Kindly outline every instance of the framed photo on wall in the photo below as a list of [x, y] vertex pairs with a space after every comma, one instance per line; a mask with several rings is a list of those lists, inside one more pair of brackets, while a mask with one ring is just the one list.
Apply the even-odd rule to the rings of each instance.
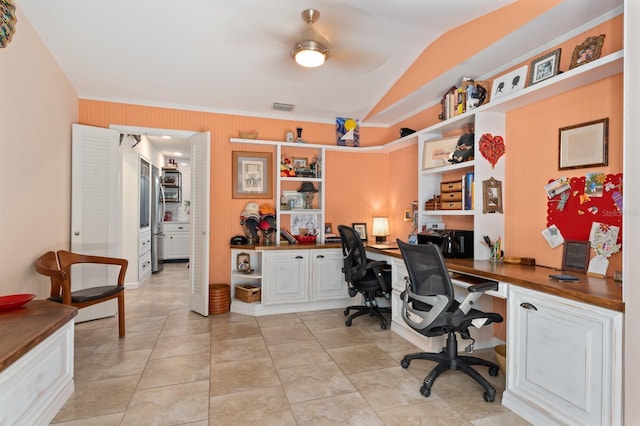
[[456, 147], [459, 137], [454, 137], [445, 139], [433, 141], [425, 141], [424, 145], [422, 167], [423, 170], [432, 168], [445, 166], [451, 164], [449, 161], [451, 155], [456, 149]]
[[367, 229], [367, 224], [365, 223], [352, 223], [352, 226], [359, 235], [361, 239], [361, 240], [366, 241], [368, 240]]
[[502, 182], [495, 179], [492, 176], [490, 179], [483, 181], [483, 213], [503, 213], [502, 188]]
[[608, 166], [608, 118], [592, 121], [562, 128], [559, 129], [559, 170], [603, 166]]
[[232, 151], [232, 198], [252, 198], [256, 199], [265, 198], [273, 198], [273, 190], [272, 153], [268, 152], [254, 152]]

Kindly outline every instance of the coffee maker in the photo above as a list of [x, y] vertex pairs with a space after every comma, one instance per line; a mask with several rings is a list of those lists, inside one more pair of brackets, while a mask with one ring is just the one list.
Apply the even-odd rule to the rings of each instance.
[[439, 246], [444, 258], [474, 258], [474, 231], [462, 230], [429, 230], [418, 234], [417, 240], [418, 244], [426, 244], [431, 243]]

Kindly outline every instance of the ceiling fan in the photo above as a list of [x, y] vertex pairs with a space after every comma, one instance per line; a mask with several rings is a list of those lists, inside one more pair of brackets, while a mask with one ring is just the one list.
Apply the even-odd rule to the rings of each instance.
[[308, 28], [305, 32], [304, 38], [295, 44], [290, 53], [291, 56], [300, 66], [312, 68], [322, 65], [330, 56], [329, 49], [322, 43], [318, 39], [322, 38], [313, 30], [313, 24], [320, 18], [320, 13], [315, 9], [307, 9], [302, 11], [301, 15], [304, 21], [308, 24]]

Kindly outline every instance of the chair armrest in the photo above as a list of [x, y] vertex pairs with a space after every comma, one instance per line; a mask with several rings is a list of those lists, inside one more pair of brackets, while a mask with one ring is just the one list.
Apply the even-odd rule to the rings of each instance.
[[476, 292], [480, 292], [485, 293], [483, 292], [494, 290], [498, 291], [498, 282], [492, 281], [489, 281], [485, 282], [472, 285], [468, 287], [468, 291], [472, 293]]
[[370, 269], [378, 267], [381, 268], [388, 265], [386, 261], [371, 261], [367, 259], [366, 269]]
[[[389, 266], [386, 261], [368, 261], [365, 269], [373, 269], [377, 280], [383, 293], [389, 294], [391, 289], [390, 274], [390, 270], [384, 269], [384, 268]], [[385, 276], [389, 276], [389, 280], [385, 279]]]

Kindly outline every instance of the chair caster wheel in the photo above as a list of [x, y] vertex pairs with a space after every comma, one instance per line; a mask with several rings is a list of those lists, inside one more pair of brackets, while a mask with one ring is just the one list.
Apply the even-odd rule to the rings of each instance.
[[345, 323], [346, 326], [350, 326], [352, 325], [352, 321], [351, 320], [347, 320]]
[[495, 399], [495, 395], [492, 395], [487, 392], [484, 392], [483, 397], [486, 403], [487, 402], [493, 402]]
[[387, 324], [381, 324], [381, 329], [386, 330], [387, 328]]
[[429, 397], [431, 389], [423, 385], [420, 389], [420, 393], [425, 397]]
[[406, 362], [403, 358], [403, 360], [401, 360], [401, 365], [404, 369], [408, 368], [410, 363], [407, 360]]
[[499, 368], [495, 367], [490, 367], [488, 371], [490, 376], [497, 376], [499, 371]]
[[349, 313], [349, 309], [345, 309], [344, 311], [344, 315], [347, 316]]

